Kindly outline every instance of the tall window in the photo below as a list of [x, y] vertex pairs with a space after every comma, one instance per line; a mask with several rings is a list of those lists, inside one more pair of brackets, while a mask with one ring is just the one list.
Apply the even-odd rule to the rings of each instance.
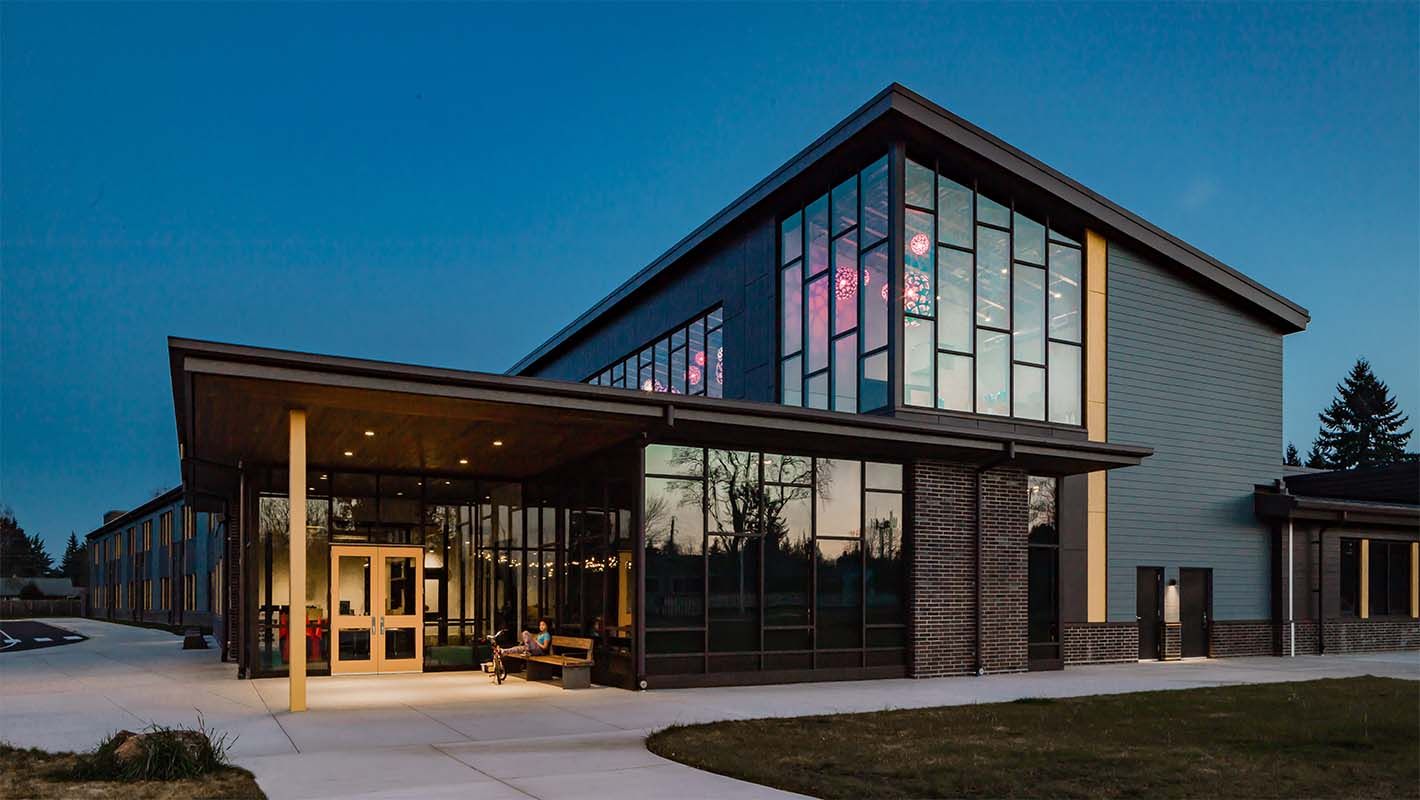
[[1082, 425], [1082, 251], [1079, 242], [1026, 215], [916, 161], [907, 160], [905, 182], [903, 305], [904, 378], [902, 399], [905, 405]]
[[595, 385], [718, 398], [723, 396], [724, 379], [723, 308], [718, 306], [661, 336], [636, 351], [598, 371], [584, 381]]
[[884, 156], [783, 220], [780, 225], [780, 400], [786, 405], [851, 412], [872, 410], [887, 405], [888, 345], [889, 212], [888, 159]]
[[1340, 539], [1339, 609], [1341, 616], [1358, 617], [1360, 613], [1360, 539]]
[[1371, 616], [1398, 615], [1410, 615], [1410, 546], [1408, 542], [1371, 539], [1369, 545], [1369, 611]]
[[902, 523], [902, 471], [900, 465], [652, 444], [645, 449], [645, 608], [647, 671], [654, 675], [839, 667], [901, 666], [906, 662], [905, 566]]
[[1029, 660], [1043, 664], [1058, 661], [1061, 657], [1059, 619], [1059, 551], [1057, 479], [1031, 476], [1029, 480], [1028, 501], [1028, 640]]

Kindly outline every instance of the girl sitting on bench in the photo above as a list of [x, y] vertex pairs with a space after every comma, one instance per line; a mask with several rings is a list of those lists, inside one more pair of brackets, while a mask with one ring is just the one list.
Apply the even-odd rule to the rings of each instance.
[[507, 655], [518, 656], [541, 655], [547, 653], [551, 636], [549, 619], [544, 617], [539, 620], [539, 632], [535, 637], [530, 631], [523, 631], [521, 635], [522, 644], [512, 647], [499, 649], [497, 653], [501, 656]]

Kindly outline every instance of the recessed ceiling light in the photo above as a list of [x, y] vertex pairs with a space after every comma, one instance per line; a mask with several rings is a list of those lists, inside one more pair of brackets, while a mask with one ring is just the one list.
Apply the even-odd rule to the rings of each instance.
[[327, 475], [323, 474], [322, 474], [319, 479], [322, 480], [327, 480]]
[[491, 443], [496, 447], [500, 447], [503, 446], [503, 441], [501, 440], [495, 440]]
[[444, 485], [450, 485], [450, 481], [446, 480], [444, 481]]
[[402, 496], [403, 494], [403, 492], [402, 491], [398, 491], [397, 494], [397, 496]]
[[468, 459], [464, 458], [460, 458], [462, 459], [459, 459], [459, 464], [463, 465], [467, 465], [469, 463]]
[[346, 457], [350, 457], [354, 455], [353, 451], [347, 451], [349, 450], [343, 452]]
[[372, 430], [365, 430], [363, 434], [367, 437], [373, 437], [376, 433]]

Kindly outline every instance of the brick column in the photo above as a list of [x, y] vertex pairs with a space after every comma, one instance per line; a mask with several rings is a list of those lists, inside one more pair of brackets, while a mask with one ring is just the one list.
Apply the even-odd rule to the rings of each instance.
[[982, 500], [982, 589], [983, 611], [982, 660], [985, 672], [1021, 672], [1028, 668], [1028, 494], [1026, 473], [1020, 469], [1004, 468], [983, 473]]
[[[908, 467], [911, 502], [911, 597], [912, 675], [918, 677], [970, 674], [976, 668], [976, 472], [972, 466], [942, 462], [916, 462]], [[1025, 472], [1004, 467], [982, 475], [982, 667], [989, 672], [1024, 671], [1027, 667], [1027, 508]]]

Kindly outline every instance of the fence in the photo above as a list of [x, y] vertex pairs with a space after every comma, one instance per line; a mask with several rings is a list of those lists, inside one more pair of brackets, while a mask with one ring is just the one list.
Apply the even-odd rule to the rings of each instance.
[[12, 619], [36, 617], [83, 617], [82, 599], [78, 598], [36, 598], [30, 599], [8, 598], [0, 598], [0, 619]]

